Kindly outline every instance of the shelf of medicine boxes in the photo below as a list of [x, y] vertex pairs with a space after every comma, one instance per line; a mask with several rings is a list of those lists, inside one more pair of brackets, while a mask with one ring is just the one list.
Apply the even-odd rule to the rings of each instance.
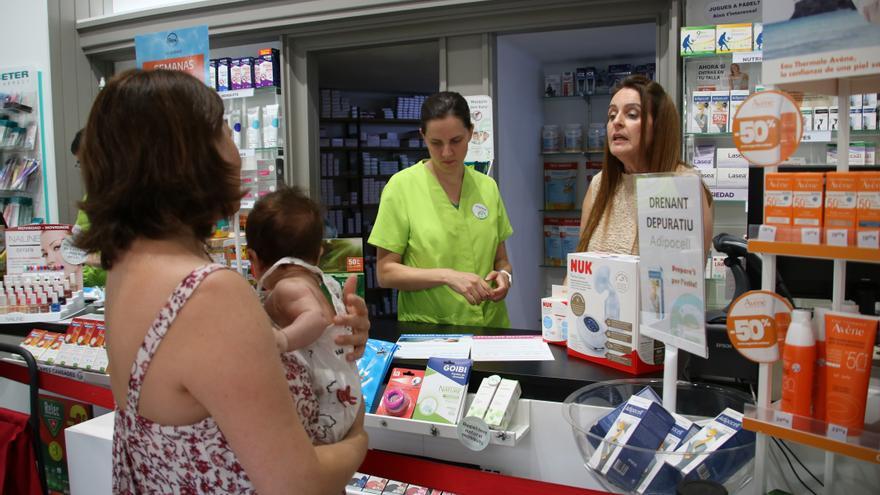
[[[766, 409], [750, 404], [746, 404], [744, 412], [743, 427], [748, 430], [791, 441], [880, 465], [880, 434], [875, 431], [848, 432], [846, 428], [834, 425], [808, 417], [799, 416], [779, 410], [778, 403]], [[867, 427], [874, 431], [880, 424], [867, 425]]]
[[281, 90], [280, 86], [265, 86], [260, 88], [251, 88], [226, 91], [219, 91], [217, 92], [221, 99], [230, 99], [247, 98], [255, 96], [268, 95], [281, 95]]
[[376, 118], [357, 118], [353, 117], [337, 118], [323, 118], [319, 118], [320, 122], [333, 123], [356, 123], [360, 122], [362, 124], [385, 124], [418, 125], [422, 122], [418, 119], [398, 119]]
[[[428, 437], [458, 440], [458, 430], [456, 424], [445, 424], [419, 420], [367, 413], [365, 417], [364, 424], [367, 429], [384, 430]], [[489, 444], [510, 447], [514, 447], [530, 430], [530, 414], [531, 404], [529, 399], [519, 399], [513, 416], [506, 430], [492, 431]], [[463, 410], [467, 411], [475, 395], [469, 393]]]

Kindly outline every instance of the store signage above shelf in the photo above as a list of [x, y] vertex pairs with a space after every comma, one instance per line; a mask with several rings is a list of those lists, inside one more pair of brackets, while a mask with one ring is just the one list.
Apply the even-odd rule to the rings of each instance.
[[801, 142], [832, 142], [832, 131], [828, 130], [819, 130], [817, 131], [804, 131]]
[[763, 61], [763, 51], [754, 51], [752, 52], [733, 52], [732, 57], [732, 63], [754, 63]]

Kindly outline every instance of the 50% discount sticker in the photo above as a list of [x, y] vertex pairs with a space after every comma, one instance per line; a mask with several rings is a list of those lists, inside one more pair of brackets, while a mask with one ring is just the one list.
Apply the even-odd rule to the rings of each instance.
[[749, 163], [760, 166], [772, 166], [777, 165], [791, 156], [797, 148], [802, 138], [803, 128], [799, 106], [788, 94], [778, 91], [763, 91], [754, 94], [745, 100], [738, 109], [733, 120], [733, 138], [735, 146]]

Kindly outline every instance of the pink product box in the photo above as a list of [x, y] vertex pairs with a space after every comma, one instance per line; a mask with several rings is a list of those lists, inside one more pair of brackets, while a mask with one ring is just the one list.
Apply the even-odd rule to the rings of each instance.
[[240, 89], [248, 89], [254, 87], [254, 57], [243, 57], [238, 59], [237, 59], [240, 69]]
[[242, 80], [241, 73], [240, 59], [232, 59], [230, 67], [231, 89], [234, 90], [238, 90], [242, 88], [241, 83]]

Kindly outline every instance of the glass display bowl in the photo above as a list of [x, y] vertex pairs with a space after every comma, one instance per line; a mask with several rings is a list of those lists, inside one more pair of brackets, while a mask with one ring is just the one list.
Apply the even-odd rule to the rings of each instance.
[[[646, 387], [653, 389], [657, 396], [662, 397], [662, 379], [630, 379], [602, 382], [580, 388], [566, 398], [563, 405], [563, 415], [570, 425], [585, 466], [602, 486], [613, 493], [675, 494], [678, 484], [698, 483], [715, 486], [722, 493], [737, 493], [752, 479], [755, 439], [753, 432], [737, 435], [736, 440], [708, 453], [702, 451], [696, 436], [693, 442], [683, 442], [689, 447], [681, 452], [665, 452], [623, 444], [591, 431], [602, 418]], [[689, 419], [702, 427], [728, 407], [742, 413], [745, 404], [754, 402], [748, 394], [730, 388], [679, 381], [677, 385], [676, 413]], [[656, 466], [663, 471], [654, 478], [654, 485], [647, 491], [638, 491], [647, 476]], [[610, 427], [621, 434], [629, 426], [615, 420]], [[711, 437], [718, 432], [714, 429], [705, 433]], [[689, 451], [694, 443], [697, 451]], [[684, 468], [687, 472], [684, 476], [679, 468]]]

